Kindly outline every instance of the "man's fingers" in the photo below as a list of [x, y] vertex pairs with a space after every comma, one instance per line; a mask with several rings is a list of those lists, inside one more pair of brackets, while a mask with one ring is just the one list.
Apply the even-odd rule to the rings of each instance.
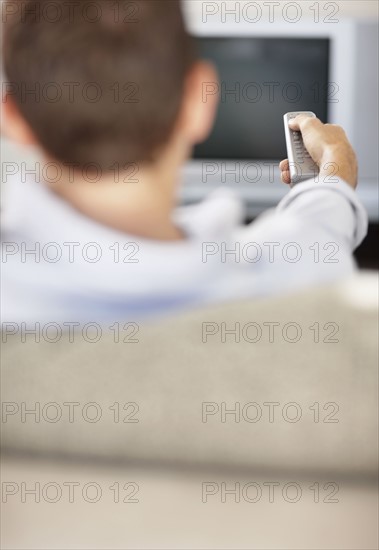
[[282, 172], [284, 171], [288, 171], [289, 169], [289, 161], [290, 160], [286, 159], [282, 161], [281, 160], [279, 167]]
[[291, 180], [289, 168], [289, 161], [290, 160], [286, 159], [282, 161], [281, 161], [279, 166], [281, 173], [281, 178], [282, 182], [286, 184], [290, 184]]
[[290, 128], [295, 131], [301, 131], [303, 132], [306, 127], [311, 125], [314, 127], [322, 125], [321, 121], [319, 119], [305, 115], [299, 115], [295, 118], [290, 120], [289, 123]]
[[281, 176], [282, 182], [286, 184], [290, 184], [291, 182], [291, 180], [290, 171], [288, 170], [284, 171], [282, 171]]

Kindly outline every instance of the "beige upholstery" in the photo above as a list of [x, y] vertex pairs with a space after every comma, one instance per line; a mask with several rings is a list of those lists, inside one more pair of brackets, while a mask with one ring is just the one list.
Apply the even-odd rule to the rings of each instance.
[[[123, 462], [136, 461], [139, 465], [157, 463], [171, 465], [241, 467], [258, 471], [311, 472], [373, 476], [377, 466], [377, 341], [376, 276], [366, 276], [338, 288], [331, 287], [282, 298], [229, 304], [192, 312], [151, 325], [141, 326], [138, 335], [139, 343], [114, 343], [113, 332], [105, 330], [98, 344], [91, 344], [78, 337], [71, 345], [64, 339], [57, 343], [20, 343], [20, 335], [9, 336], [3, 346], [2, 389], [3, 411], [18, 413], [3, 415], [2, 438], [4, 450], [102, 458]], [[222, 324], [229, 329], [240, 323], [242, 338], [238, 344], [234, 335], [226, 336], [225, 344], [221, 342], [221, 331], [204, 342], [203, 322]], [[303, 333], [299, 341], [290, 343], [283, 338], [282, 328], [289, 323], [297, 323]], [[22, 401], [29, 410], [38, 402], [42, 410], [40, 423], [27, 414], [25, 423], [21, 421]], [[254, 343], [246, 341], [255, 337], [256, 325], [243, 333], [242, 328], [254, 321], [262, 330], [262, 339]], [[221, 410], [234, 408], [240, 403], [239, 423], [231, 413], [222, 420]], [[46, 408], [46, 403], [58, 403], [63, 416], [56, 424], [45, 420], [56, 416], [57, 405]], [[273, 343], [268, 338], [268, 323], [277, 322]], [[76, 403], [73, 422], [69, 421], [67, 402]], [[316, 322], [320, 327], [320, 342], [316, 344], [314, 328]], [[203, 403], [208, 403], [207, 410], [214, 413], [202, 418]], [[295, 338], [294, 328], [288, 327], [287, 340]], [[270, 423], [268, 402], [272, 404], [275, 416]], [[100, 411], [102, 416], [97, 423], [88, 422]], [[328, 336], [339, 341], [331, 344], [322, 341]], [[115, 422], [115, 409], [120, 409], [120, 422]], [[123, 423], [126, 416], [139, 422]], [[124, 403], [136, 403], [123, 412]], [[253, 422], [260, 409], [262, 418]], [[289, 421], [302, 413], [298, 422]], [[314, 421], [319, 408], [319, 422]]]
[[[318, 479], [309, 475], [302, 480], [297, 474], [279, 476], [276, 471], [269, 474], [230, 472], [216, 472], [212, 469], [191, 471], [183, 471], [99, 464], [90, 460], [82, 463], [78, 461], [16, 460], [12, 457], [2, 463], [2, 484], [10, 481], [16, 484], [17, 493], [2, 504], [1, 547], [8, 550], [76, 550], [80, 549], [97, 550], [216, 550], [253, 550], [378, 550], [378, 502], [375, 484], [355, 482], [330, 476], [319, 479], [320, 499], [316, 503], [312, 489]], [[30, 491], [38, 481], [41, 488], [54, 484], [62, 489], [62, 496], [57, 503], [48, 502], [42, 497], [39, 503], [29, 494], [22, 503], [22, 482]], [[236, 495], [230, 494], [222, 502], [221, 485], [233, 491], [238, 482], [242, 488], [249, 483], [254, 483], [262, 489], [261, 498], [255, 502], [247, 502], [241, 495], [240, 502], [236, 502]], [[282, 491], [287, 482], [296, 482], [301, 489], [301, 499], [295, 503], [285, 502]], [[83, 499], [82, 490], [86, 483], [96, 483], [102, 493], [97, 503], [89, 503]], [[124, 488], [125, 483], [135, 483], [139, 492], [133, 496], [138, 502], [122, 502], [128, 493]], [[218, 492], [205, 500], [202, 496], [203, 482], [216, 484]], [[73, 502], [69, 502], [67, 484], [76, 482], [77, 486]], [[112, 487], [119, 483], [121, 499], [118, 503], [114, 502]], [[267, 482], [276, 483], [275, 495], [270, 503]], [[327, 499], [334, 491], [330, 481], [339, 488], [332, 504]], [[53, 500], [56, 493], [53, 486], [47, 494]], [[248, 495], [254, 499], [255, 492], [253, 487]]]
[[[377, 276], [361, 275], [343, 285], [300, 293], [295, 296], [232, 304], [192, 312], [149, 326], [141, 326], [137, 336], [139, 343], [115, 343], [112, 332], [105, 330], [98, 344], [85, 343], [81, 337], [73, 343], [20, 343], [20, 333], [5, 339], [2, 354], [3, 443], [2, 480], [2, 518], [1, 546], [10, 549], [189, 549], [223, 549], [372, 550], [378, 548], [378, 530], [376, 473], [377, 459], [377, 301]], [[283, 339], [283, 326], [295, 322], [302, 332], [300, 341], [291, 343]], [[292, 504], [282, 497], [287, 483], [295, 483], [302, 497]], [[101, 496], [94, 504], [82, 497], [87, 484], [96, 484]], [[228, 330], [240, 323], [242, 337], [239, 343], [231, 333], [221, 342], [222, 322]], [[240, 421], [228, 413], [221, 422], [222, 402], [230, 410], [240, 404]], [[243, 487], [253, 487], [247, 495], [254, 498], [254, 487], [259, 487], [263, 495], [253, 503], [244, 496]], [[41, 416], [39, 423], [24, 411], [33, 408], [40, 402]], [[71, 423], [64, 402], [78, 403]], [[255, 337], [253, 322], [262, 329], [262, 339], [254, 343], [246, 341]], [[123, 501], [131, 492], [124, 487], [137, 489], [135, 504]], [[270, 343], [267, 323], [280, 323]], [[66, 485], [76, 483], [75, 499], [69, 501]], [[208, 402], [208, 411], [215, 412], [202, 421], [202, 402]], [[274, 421], [270, 423], [268, 403], [276, 403]], [[204, 341], [203, 322], [215, 333]], [[275, 497], [270, 501], [267, 486], [276, 483]], [[120, 422], [114, 422], [115, 403], [120, 403]], [[61, 407], [62, 417], [57, 423], [48, 422]], [[263, 418], [256, 422], [250, 421], [260, 406]], [[315, 322], [320, 326], [320, 343], [315, 342]], [[103, 413], [98, 423], [87, 422], [97, 412]], [[215, 492], [204, 500], [204, 484]], [[293, 324], [285, 335], [287, 340], [295, 337]], [[113, 491], [117, 484], [122, 497], [117, 503]], [[56, 503], [50, 501], [56, 491], [62, 491]], [[136, 404], [123, 412], [122, 406], [129, 401]], [[300, 411], [302, 415], [298, 422], [289, 422]], [[123, 423], [132, 415], [139, 423]], [[316, 485], [321, 495], [316, 502]], [[223, 496], [223, 487], [232, 493]], [[314, 421], [318, 409], [320, 422]]]

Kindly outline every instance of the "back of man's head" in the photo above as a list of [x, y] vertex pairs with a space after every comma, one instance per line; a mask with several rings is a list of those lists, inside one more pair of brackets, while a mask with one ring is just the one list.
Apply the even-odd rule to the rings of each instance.
[[191, 39], [185, 30], [179, 0], [160, 0], [73, 2], [40, 0], [38, 1], [8, 2], [5, 8], [4, 62], [9, 94], [40, 144], [49, 155], [59, 161], [83, 167], [94, 163], [104, 171], [112, 170], [116, 164], [120, 168], [131, 162], [147, 162], [153, 160], [156, 152], [170, 140], [181, 105], [186, 75], [194, 60]]

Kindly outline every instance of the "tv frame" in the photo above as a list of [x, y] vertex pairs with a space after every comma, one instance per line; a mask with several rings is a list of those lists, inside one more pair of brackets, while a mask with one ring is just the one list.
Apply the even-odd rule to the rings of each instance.
[[[360, 194], [372, 220], [379, 220], [379, 214], [376, 207], [378, 195], [377, 183], [378, 179], [377, 157], [375, 139], [377, 132], [377, 123], [366, 113], [367, 120], [361, 120], [357, 109], [360, 99], [361, 83], [356, 71], [361, 68], [357, 52], [364, 55], [363, 63], [375, 65], [375, 54], [371, 51], [365, 52], [365, 48], [371, 47], [377, 35], [377, 27], [374, 22], [349, 19], [342, 20], [337, 23], [315, 23], [311, 20], [306, 20], [293, 24], [284, 22], [272, 23], [260, 22], [252, 25], [246, 21], [234, 22], [209, 21], [204, 23], [198, 13], [187, 11], [186, 16], [187, 30], [195, 37], [227, 37], [240, 38], [244, 37], [267, 38], [322, 38], [330, 40], [329, 82], [338, 84], [339, 90], [336, 101], [328, 101], [328, 122], [343, 126], [358, 155], [363, 175], [360, 184]], [[183, 202], [196, 202], [206, 196], [209, 191], [222, 185], [234, 188], [246, 203], [249, 217], [253, 217], [268, 207], [273, 206], [286, 194], [286, 189], [280, 182], [280, 177], [277, 165], [281, 159], [273, 159], [270, 165], [265, 161], [246, 159], [246, 163], [253, 162], [260, 164], [261, 176], [258, 182], [243, 181], [241, 169], [242, 161], [217, 161], [202, 159], [191, 159], [186, 165], [183, 171], [183, 184], [180, 195]], [[212, 177], [204, 177], [204, 166], [206, 162], [217, 162], [220, 168]], [[371, 148], [367, 150], [366, 143], [362, 143], [363, 126], [371, 125], [367, 141]], [[377, 95], [377, 85], [375, 90], [370, 90], [370, 101]], [[237, 179], [233, 173], [236, 163], [240, 163]], [[366, 45], [364, 37], [367, 33], [370, 39]], [[369, 32], [364, 28], [367, 23]]]

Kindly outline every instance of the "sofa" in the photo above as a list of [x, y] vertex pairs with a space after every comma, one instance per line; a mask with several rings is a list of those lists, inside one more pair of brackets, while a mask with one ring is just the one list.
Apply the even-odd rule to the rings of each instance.
[[378, 438], [378, 281], [376, 272], [362, 272], [342, 282], [276, 298], [242, 301], [193, 310], [147, 324], [120, 323], [117, 329], [103, 326], [102, 331], [53, 336], [53, 327], [38, 336], [7, 329], [2, 331], [2, 512], [3, 518], [2, 547], [11, 549], [146, 548], [373, 549], [378, 547], [377, 490]]

